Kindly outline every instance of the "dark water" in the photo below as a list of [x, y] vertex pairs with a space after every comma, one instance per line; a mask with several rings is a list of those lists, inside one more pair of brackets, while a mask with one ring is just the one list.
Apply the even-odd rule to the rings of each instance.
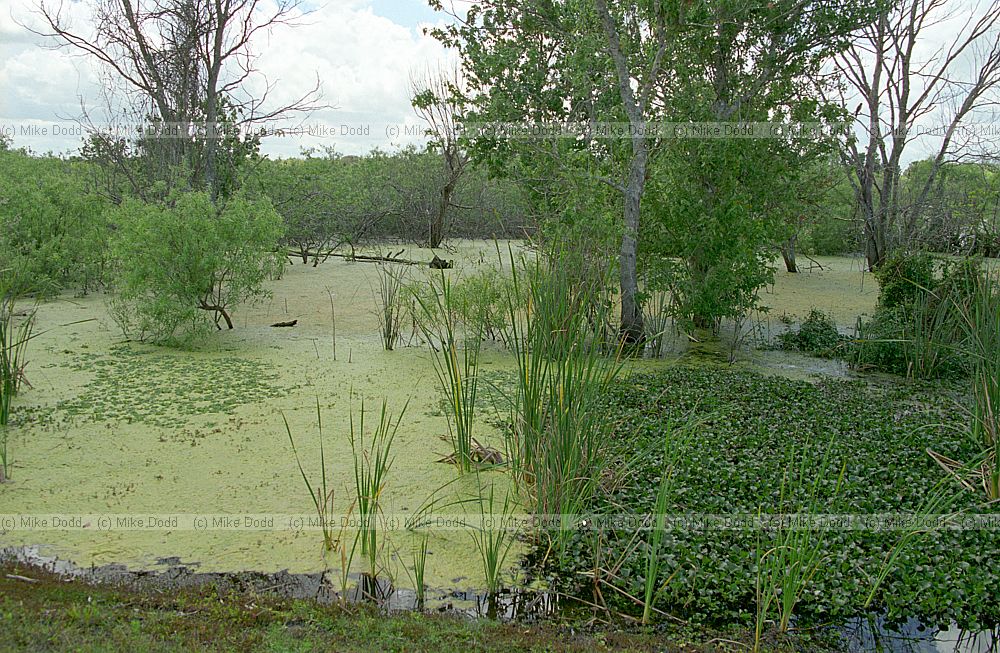
[[1000, 626], [989, 629], [977, 631], [964, 630], [953, 626], [943, 629], [936, 626], [928, 626], [916, 619], [910, 618], [901, 623], [888, 623], [883, 616], [873, 615], [852, 619], [837, 630], [847, 650], [855, 652], [902, 653], [1000, 653]]

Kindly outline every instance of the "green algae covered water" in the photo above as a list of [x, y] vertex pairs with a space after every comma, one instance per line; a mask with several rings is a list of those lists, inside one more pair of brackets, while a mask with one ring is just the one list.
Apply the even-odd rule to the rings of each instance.
[[[391, 353], [382, 350], [375, 310], [376, 269], [372, 264], [331, 259], [317, 267], [294, 265], [269, 286], [273, 297], [234, 311], [235, 330], [218, 332], [192, 350], [180, 351], [126, 342], [109, 317], [104, 296], [64, 296], [40, 305], [26, 373], [31, 384], [17, 400], [9, 447], [14, 463], [11, 482], [0, 486], [0, 546], [37, 546], [40, 553], [85, 566], [118, 563], [132, 569], [156, 569], [177, 560], [206, 572], [255, 570], [311, 573], [341, 566], [340, 558], [323, 552], [321, 532], [267, 521], [269, 516], [310, 515], [314, 509], [296, 464], [283, 421], [287, 419], [307, 473], [318, 483], [320, 454], [315, 406], [320, 406], [329, 479], [338, 513], [350, 515], [354, 468], [349, 439], [351, 409], [377, 410], [384, 398], [393, 414], [408, 406], [393, 447], [394, 461], [383, 498], [387, 516], [430, 515], [425, 509], [432, 503], [443, 521], [413, 532], [398, 524], [385, 535], [385, 570], [405, 587], [418, 531], [429, 537], [425, 585], [441, 588], [483, 587], [482, 563], [469, 531], [450, 519], [479, 510], [466, 501], [478, 493], [475, 476], [458, 477], [455, 468], [438, 460], [450, 452], [448, 432], [430, 352], [404, 328], [404, 345]], [[776, 284], [762, 295], [774, 314], [805, 315], [812, 306], [831, 311], [842, 328], [873, 307], [876, 289], [851, 259], [822, 259], [826, 270], [789, 275], [779, 271]], [[795, 376], [838, 373], [813, 359], [766, 351], [739, 363]], [[456, 260], [456, 277], [497, 256], [494, 243], [464, 242], [443, 257]], [[514, 370], [511, 357], [485, 346], [481, 366], [484, 374], [502, 376]], [[499, 447], [499, 434], [485, 417], [479, 424], [479, 441]], [[486, 472], [501, 495], [509, 479], [500, 472]], [[218, 523], [194, 524], [184, 515], [219, 515]], [[433, 252], [410, 247], [403, 256], [429, 261]], [[512, 574], [522, 545], [517, 543], [507, 559]], [[299, 320], [294, 328], [272, 328], [272, 322]], [[637, 361], [642, 369], [672, 363]], [[336, 356], [331, 311], [331, 295], [335, 317]], [[418, 268], [408, 268], [414, 279], [425, 273]]]

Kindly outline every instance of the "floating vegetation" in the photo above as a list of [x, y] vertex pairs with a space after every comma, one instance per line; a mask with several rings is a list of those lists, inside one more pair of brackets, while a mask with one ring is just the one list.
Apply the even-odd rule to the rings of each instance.
[[194, 358], [189, 354], [165, 353], [118, 344], [107, 355], [82, 352], [75, 354], [69, 368], [77, 370], [91, 370], [94, 375], [86, 390], [77, 397], [58, 403], [56, 408], [70, 415], [95, 420], [117, 420], [129, 422], [140, 422], [163, 427], [173, 427], [185, 424], [187, 416], [216, 413], [230, 414], [239, 406], [285, 396], [292, 389], [279, 384], [280, 376], [269, 363], [230, 356], [209, 356]]

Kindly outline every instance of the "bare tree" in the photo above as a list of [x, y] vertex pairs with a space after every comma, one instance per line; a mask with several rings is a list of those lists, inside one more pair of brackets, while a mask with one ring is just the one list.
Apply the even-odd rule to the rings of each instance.
[[[947, 0], [904, 0], [883, 11], [875, 22], [859, 30], [850, 48], [833, 59], [835, 73], [843, 79], [840, 98], [845, 107], [861, 99], [854, 113], [863, 140], [849, 139], [844, 154], [864, 224], [866, 257], [869, 268], [875, 270], [894, 248], [909, 241], [926, 206], [928, 195], [942, 166], [956, 158], [968, 144], [961, 123], [992, 103], [1000, 82], [1000, 1], [967, 3], [965, 8]], [[941, 140], [919, 194], [905, 207], [900, 202], [901, 165], [906, 148], [919, 137], [918, 127], [936, 116]], [[962, 10], [969, 13], [948, 43], [923, 58], [919, 54], [947, 21], [955, 21]]]
[[460, 70], [456, 67], [450, 69], [442, 68], [435, 71], [428, 71], [421, 77], [411, 76], [412, 104], [416, 112], [428, 125], [427, 135], [431, 137], [431, 146], [442, 153], [444, 168], [439, 203], [429, 225], [428, 246], [432, 248], [439, 247], [445, 238], [448, 211], [453, 205], [453, 196], [468, 162], [468, 157], [461, 145], [459, 137], [460, 104], [465, 90]]
[[57, 6], [43, 1], [36, 7], [47, 28], [36, 33], [56, 39], [57, 47], [68, 47], [83, 53], [108, 69], [156, 125], [154, 133], [146, 135], [146, 144], [174, 163], [187, 162], [191, 166], [192, 181], [205, 187], [215, 199], [219, 187], [217, 149], [226, 136], [224, 129], [267, 122], [294, 112], [308, 111], [317, 107], [319, 84], [294, 102], [274, 108], [265, 108], [273, 85], [264, 79], [264, 91], [255, 95], [248, 91], [250, 79], [263, 76], [255, 65], [257, 57], [251, 47], [253, 39], [279, 25], [293, 24], [302, 12], [298, 0], [91, 0], [92, 25], [81, 30], [69, 24], [61, 1]]

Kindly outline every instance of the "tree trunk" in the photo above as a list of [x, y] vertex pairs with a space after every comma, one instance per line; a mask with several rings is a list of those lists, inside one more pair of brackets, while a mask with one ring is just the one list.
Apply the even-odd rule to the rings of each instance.
[[624, 228], [619, 257], [621, 301], [621, 313], [620, 336], [623, 342], [630, 344], [641, 343], [644, 338], [644, 326], [641, 308], [637, 299], [638, 290], [637, 273], [637, 247], [641, 210], [641, 197], [644, 189], [648, 152], [647, 145], [643, 137], [633, 138], [633, 154], [628, 181], [624, 194]]
[[447, 211], [450, 205], [455, 185], [457, 178], [452, 178], [442, 187], [441, 202], [436, 213], [431, 222], [429, 231], [428, 246], [432, 249], [439, 248], [444, 239]]
[[797, 236], [794, 235], [781, 246], [781, 253], [788, 273], [798, 273], [796, 258], [796, 246]]

